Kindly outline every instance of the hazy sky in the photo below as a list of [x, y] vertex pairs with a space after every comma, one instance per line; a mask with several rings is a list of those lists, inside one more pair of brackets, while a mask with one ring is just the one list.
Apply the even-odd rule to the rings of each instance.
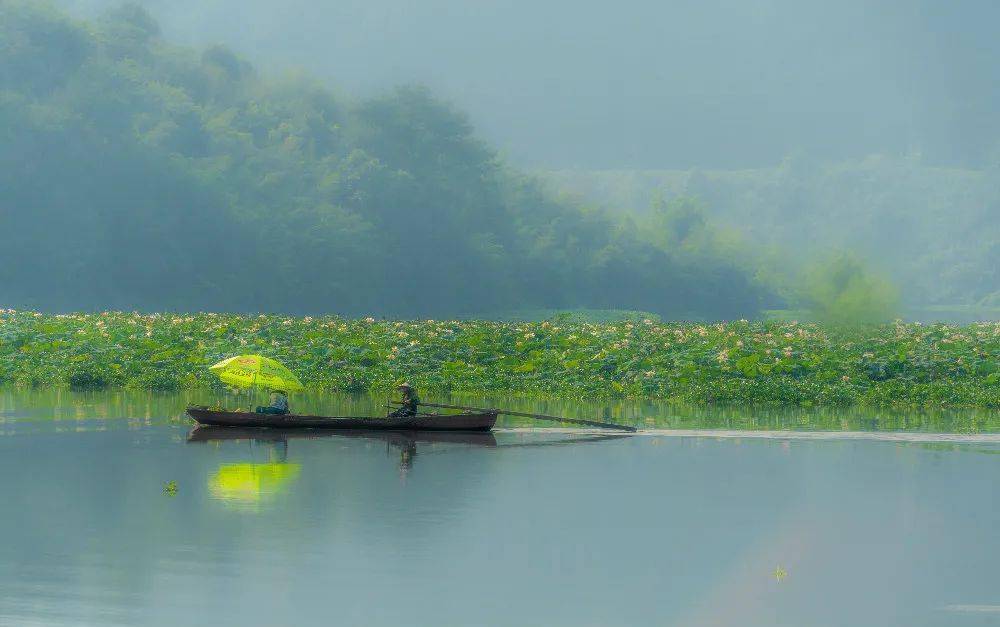
[[[171, 40], [188, 44], [225, 43], [270, 72], [299, 67], [349, 92], [370, 93], [398, 83], [424, 82], [469, 113], [478, 130], [517, 163], [536, 167], [635, 168], [740, 167], [772, 165], [791, 152], [826, 160], [870, 154], [920, 152], [935, 163], [978, 164], [1000, 153], [1000, 45], [996, 36], [1000, 5], [996, 0], [647, 0], [617, 3], [555, 0], [143, 0]], [[85, 12], [113, 3], [106, 0], [61, 0]]]

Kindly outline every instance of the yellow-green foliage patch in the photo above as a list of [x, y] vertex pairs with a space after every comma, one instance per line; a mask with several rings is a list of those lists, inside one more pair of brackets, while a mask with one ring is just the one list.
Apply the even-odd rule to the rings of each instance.
[[647, 397], [702, 404], [963, 406], [1000, 407], [1000, 322], [960, 326], [907, 324], [852, 327], [773, 321], [710, 324], [664, 323], [649, 319], [600, 324], [557, 318], [542, 322], [420, 321], [208, 314], [191, 315], [118, 313], [51, 315], [7, 310], [0, 313], [0, 382], [20, 385], [89, 387], [122, 386], [147, 389], [170, 389], [219, 385], [207, 366], [226, 357], [243, 353], [258, 353], [276, 358], [294, 370], [309, 388], [343, 391], [387, 390], [403, 378], [428, 391], [590, 397]]

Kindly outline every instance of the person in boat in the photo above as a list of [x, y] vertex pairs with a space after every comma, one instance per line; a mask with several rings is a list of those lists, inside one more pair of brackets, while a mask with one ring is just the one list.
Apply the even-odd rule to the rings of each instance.
[[420, 401], [415, 389], [408, 383], [403, 383], [396, 388], [402, 392], [401, 407], [390, 414], [393, 417], [407, 417], [417, 415]]
[[289, 405], [286, 391], [281, 390], [273, 390], [271, 393], [271, 404], [267, 406], [260, 406], [256, 408], [256, 413], [263, 414], [285, 415], [289, 413]]

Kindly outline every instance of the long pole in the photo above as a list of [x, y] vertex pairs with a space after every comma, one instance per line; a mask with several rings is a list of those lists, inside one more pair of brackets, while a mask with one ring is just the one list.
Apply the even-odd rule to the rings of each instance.
[[[581, 419], [575, 419], [546, 415], [495, 409], [490, 409], [462, 406], [428, 403], [421, 402], [420, 407], [426, 407], [452, 409], [469, 411], [494, 412], [501, 414], [514, 416], [527, 417], [542, 420], [546, 420], [565, 423], [577, 424], [602, 428], [615, 429], [630, 432], [637, 432], [636, 428], [631, 426], [612, 423], [593, 421]], [[392, 404], [401, 405], [402, 403], [392, 401]]]

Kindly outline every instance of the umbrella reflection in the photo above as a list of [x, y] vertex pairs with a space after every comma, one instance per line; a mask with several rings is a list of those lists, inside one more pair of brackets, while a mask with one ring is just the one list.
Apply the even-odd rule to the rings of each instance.
[[301, 464], [282, 462], [269, 462], [267, 463], [233, 463], [221, 465], [218, 470], [209, 476], [208, 483], [209, 492], [213, 497], [234, 504], [255, 505], [280, 493], [300, 475]]

